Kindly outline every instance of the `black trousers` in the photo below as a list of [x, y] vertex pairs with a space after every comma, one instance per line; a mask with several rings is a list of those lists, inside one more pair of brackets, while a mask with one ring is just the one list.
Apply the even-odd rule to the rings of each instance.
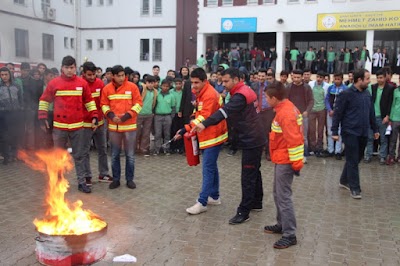
[[271, 109], [269, 110], [261, 111], [259, 114], [261, 118], [262, 128], [265, 133], [267, 137], [267, 140], [265, 148], [266, 148], [265, 153], [268, 154], [269, 154], [269, 134], [271, 130], [271, 125], [275, 116], [275, 113], [273, 109]]
[[241, 177], [242, 195], [242, 199], [237, 211], [243, 215], [249, 214], [250, 210], [254, 208], [262, 208], [263, 192], [262, 178], [260, 170], [263, 147], [262, 146], [251, 149], [244, 149], [242, 152], [242, 168]]

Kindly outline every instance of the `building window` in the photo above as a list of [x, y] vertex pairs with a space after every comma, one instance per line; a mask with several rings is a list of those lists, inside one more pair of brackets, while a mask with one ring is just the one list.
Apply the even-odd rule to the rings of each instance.
[[92, 50], [92, 40], [88, 39], [86, 41], [86, 50]]
[[207, 6], [211, 6], [211, 7], [219, 5], [218, 4], [218, 0], [206, 0], [207, 2]]
[[42, 51], [43, 59], [52, 60], [54, 60], [54, 35], [44, 34], [42, 36]]
[[141, 3], [142, 4], [141, 9], [141, 15], [149, 15], [149, 0], [142, 0]]
[[257, 5], [258, 4], [258, 0], [247, 0], [247, 4], [250, 5]]
[[108, 0], [107, 3], [107, 5], [111, 6], [112, 4], [113, 6], [113, 0]]
[[75, 47], [75, 40], [76, 39], [72, 38], [70, 40], [70, 45], [71, 49], [74, 49]]
[[92, 6], [93, 2], [92, 4], [92, 0], [86, 0], [86, 5], [88, 6]]
[[153, 14], [156, 15], [161, 15], [162, 13], [162, 1], [160, 0], [155, 0], [154, 3], [154, 9]]
[[222, 5], [225, 6], [233, 6], [233, 0], [222, 0]]
[[49, 9], [51, 5], [51, 1], [49, 0], [42, 0], [41, 3], [41, 8], [43, 12], [45, 12]]
[[108, 50], [112, 50], [113, 48], [113, 39], [107, 39], [107, 48]]
[[275, 4], [278, 2], [275, 0], [263, 0], [263, 4]]
[[332, 2], [346, 2], [346, 0], [332, 0]]
[[29, 38], [28, 31], [26, 30], [19, 29], [15, 29], [15, 43], [16, 53], [16, 57], [24, 57], [28, 58], [29, 56]]
[[68, 41], [69, 38], [68, 37], [64, 37], [64, 48], [67, 49], [69, 48], [69, 39]]
[[299, 0], [287, 0], [288, 2], [288, 4], [297, 3], [299, 3]]
[[319, 1], [315, 0], [305, 0], [306, 3], [316, 3]]
[[162, 39], [153, 39], [153, 52], [152, 57], [153, 55], [153, 61], [162, 61]]
[[140, 42], [140, 61], [149, 61], [149, 39], [141, 39]]
[[104, 6], [104, 0], [98, 0], [98, 6]]
[[102, 39], [98, 39], [97, 42], [98, 50], [103, 50], [104, 48], [104, 40]]
[[14, 0], [14, 4], [22, 5], [26, 5], [25, 0]]

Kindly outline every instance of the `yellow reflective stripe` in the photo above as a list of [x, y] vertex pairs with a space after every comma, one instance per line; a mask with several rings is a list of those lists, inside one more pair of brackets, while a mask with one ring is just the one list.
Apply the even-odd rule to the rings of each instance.
[[303, 119], [301, 114], [300, 114], [297, 119], [297, 123], [300, 127], [302, 124]]
[[200, 122], [196, 119], [195, 119], [191, 121], [195, 126], [199, 124]]
[[228, 138], [228, 132], [227, 132], [222, 135], [216, 138], [200, 142], [199, 145], [200, 149], [201, 149], [207, 146], [221, 142]]
[[55, 95], [58, 96], [82, 96], [82, 90], [66, 90], [62, 91], [57, 91]]
[[106, 114], [106, 112], [110, 110], [110, 107], [108, 105], [104, 105], [101, 107], [104, 114]]
[[114, 130], [132, 130], [137, 128], [137, 125], [136, 124], [128, 125], [119, 125], [109, 124], [108, 128]]
[[223, 104], [223, 99], [221, 95], [219, 98], [219, 105], [222, 106]]
[[93, 100], [85, 104], [86, 109], [90, 112], [93, 111], [95, 111], [97, 109], [96, 106], [95, 102]]
[[304, 151], [304, 144], [298, 146], [293, 148], [288, 148], [289, 155], [290, 154], [292, 154], [297, 153], [301, 151]]
[[54, 127], [58, 128], [69, 129], [74, 129], [81, 128], [83, 125], [83, 121], [81, 122], [69, 124], [65, 123], [62, 123], [54, 121], [53, 123]]
[[45, 101], [40, 100], [39, 103], [39, 110], [44, 111], [48, 111], [49, 107], [49, 103]]
[[288, 152], [290, 161], [295, 161], [302, 160], [304, 156], [304, 144], [303, 144], [293, 148], [288, 148]]
[[138, 103], [134, 105], [131, 109], [131, 110], [137, 112], [135, 113], [139, 113], [142, 109], [142, 106], [141, 108], [140, 103], [139, 105]]
[[128, 99], [132, 99], [132, 95], [130, 94], [112, 94], [114, 95], [109, 95], [108, 98], [110, 100]]
[[274, 132], [278, 133], [282, 133], [282, 130], [280, 126], [277, 126], [273, 124], [271, 126], [271, 130]]
[[100, 92], [93, 92], [92, 94], [92, 98], [100, 97]]
[[304, 158], [304, 154], [302, 153], [300, 153], [296, 155], [289, 155], [289, 158], [291, 162], [298, 161], [298, 160], [302, 160]]
[[104, 124], [104, 120], [100, 120], [99, 122], [98, 120], [98, 126], [100, 126]]
[[[92, 127], [92, 123], [84, 122], [83, 125], [83, 127], [87, 128], [91, 128]], [[105, 121], [101, 120], [99, 121], [98, 122], [98, 126], [101, 126], [105, 123], [103, 122]]]
[[205, 120], [204, 116], [200, 115], [196, 118], [196, 119], [201, 122], [205, 121]]
[[197, 110], [200, 111], [201, 111], [203, 106], [201, 105], [202, 106], [198, 106]]

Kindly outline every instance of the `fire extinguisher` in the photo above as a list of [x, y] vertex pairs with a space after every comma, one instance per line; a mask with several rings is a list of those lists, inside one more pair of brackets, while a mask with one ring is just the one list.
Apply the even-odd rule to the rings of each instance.
[[195, 166], [199, 164], [200, 163], [199, 150], [197, 136], [195, 132], [186, 132], [184, 135], [184, 143], [187, 161], [188, 165], [191, 166]]

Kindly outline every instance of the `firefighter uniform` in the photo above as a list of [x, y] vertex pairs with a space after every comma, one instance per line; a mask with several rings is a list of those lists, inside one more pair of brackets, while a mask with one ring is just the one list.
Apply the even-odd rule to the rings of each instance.
[[80, 185], [85, 184], [85, 174], [84, 159], [87, 152], [84, 147], [84, 136], [83, 132], [84, 118], [84, 108], [86, 109], [91, 120], [95, 118], [97, 122], [98, 115], [95, 102], [92, 97], [90, 90], [86, 81], [75, 75], [70, 79], [63, 74], [60, 76], [50, 81], [39, 101], [39, 106], [38, 119], [47, 120], [50, 103], [54, 103], [53, 120], [53, 139], [55, 147], [66, 148], [68, 138], [72, 146], [72, 155], [74, 160], [78, 181]]

